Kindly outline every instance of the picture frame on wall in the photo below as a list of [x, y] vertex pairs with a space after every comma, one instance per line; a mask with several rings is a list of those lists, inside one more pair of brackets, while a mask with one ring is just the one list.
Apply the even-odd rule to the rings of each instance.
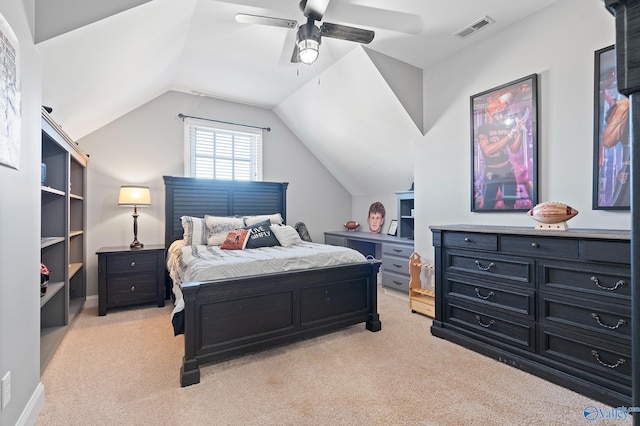
[[471, 212], [504, 212], [527, 211], [538, 203], [537, 162], [538, 128], [537, 108], [538, 77], [536, 73], [471, 96], [471, 178]]
[[630, 210], [630, 175], [631, 167], [630, 163], [629, 126], [629, 99], [617, 91], [616, 60], [615, 45], [595, 51], [594, 105], [593, 180], [593, 209], [600, 210]]

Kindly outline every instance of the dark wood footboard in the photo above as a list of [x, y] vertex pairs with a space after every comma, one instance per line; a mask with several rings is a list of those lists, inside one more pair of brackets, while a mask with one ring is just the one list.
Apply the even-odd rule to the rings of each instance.
[[382, 329], [377, 309], [377, 275], [380, 265], [380, 261], [372, 260], [364, 263], [233, 279], [201, 282], [184, 283], [182, 287], [185, 303], [185, 352], [180, 380], [182, 387], [200, 382], [200, 366], [272, 347], [321, 335], [365, 321], [366, 329], [374, 332]]

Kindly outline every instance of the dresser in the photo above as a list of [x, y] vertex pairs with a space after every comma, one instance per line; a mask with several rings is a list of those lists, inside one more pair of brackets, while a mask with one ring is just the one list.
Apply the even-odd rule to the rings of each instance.
[[435, 250], [436, 310], [431, 330], [432, 334], [526, 371], [614, 407], [631, 405], [631, 302], [630, 231], [586, 230], [538, 231], [534, 228], [454, 225], [456, 226], [431, 226]]
[[368, 232], [340, 231], [325, 232], [325, 244], [328, 244], [347, 247], [354, 249], [362, 253], [363, 255], [381, 260], [382, 276], [382, 285], [387, 288], [407, 293], [409, 292], [409, 257], [412, 253], [414, 248], [414, 244], [413, 240], [406, 238], [402, 238], [385, 234], [376, 234]]
[[119, 247], [103, 247], [96, 252], [98, 259], [99, 315], [106, 315], [108, 308], [120, 307], [146, 303], [157, 303], [158, 308], [165, 305], [165, 249], [163, 245], [150, 245], [140, 249], [131, 249], [127, 246]]

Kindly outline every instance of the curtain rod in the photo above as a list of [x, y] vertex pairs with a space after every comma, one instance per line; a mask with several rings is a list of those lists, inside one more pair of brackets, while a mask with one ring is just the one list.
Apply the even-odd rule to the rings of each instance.
[[184, 120], [186, 118], [192, 118], [202, 120], [215, 122], [234, 125], [265, 130], [270, 132], [272, 128], [268, 127], [262, 127], [250, 125], [234, 123], [230, 122], [212, 119], [192, 116], [185, 115], [179, 112], [178, 117]]

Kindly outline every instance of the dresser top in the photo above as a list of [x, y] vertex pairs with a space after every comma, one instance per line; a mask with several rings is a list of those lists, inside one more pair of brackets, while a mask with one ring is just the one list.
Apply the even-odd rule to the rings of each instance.
[[545, 236], [572, 238], [587, 238], [608, 239], [631, 240], [630, 230], [585, 229], [569, 229], [565, 231], [545, 230], [536, 229], [532, 227], [501, 226], [485, 225], [473, 225], [467, 224], [465, 225], [438, 225], [430, 226], [430, 230], [469, 232], [490, 233]]

